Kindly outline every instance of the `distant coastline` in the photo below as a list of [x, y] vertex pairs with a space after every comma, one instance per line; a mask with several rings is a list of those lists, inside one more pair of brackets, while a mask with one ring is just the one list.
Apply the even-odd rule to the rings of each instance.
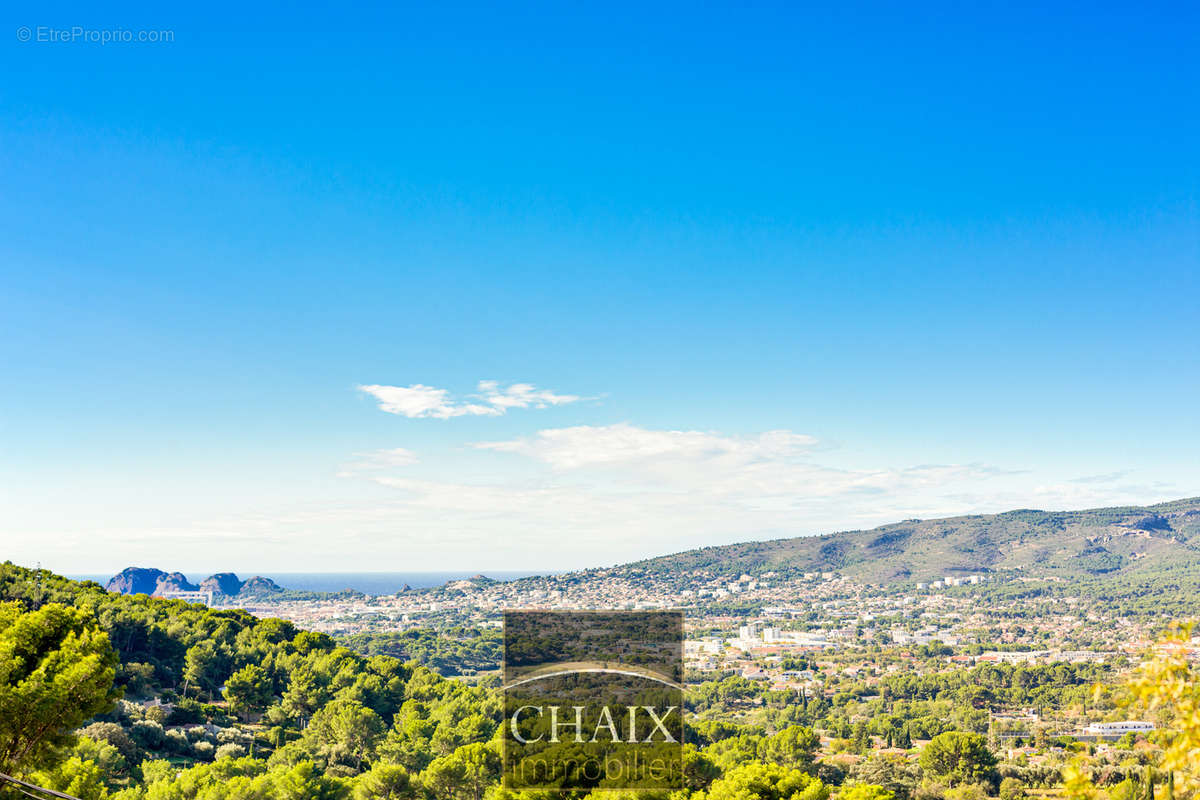
[[[317, 592], [338, 592], [349, 589], [368, 595], [386, 595], [396, 593], [406, 585], [414, 589], [435, 587], [450, 581], [465, 579], [481, 574], [480, 570], [464, 571], [424, 572], [283, 572], [255, 573], [274, 580], [282, 589]], [[505, 581], [547, 573], [540, 572], [499, 570], [481, 573], [492, 579]], [[114, 574], [69, 574], [65, 576], [76, 580], [92, 580], [104, 586]], [[187, 574], [189, 580], [196, 582], [205, 577], [209, 572], [193, 572]]]

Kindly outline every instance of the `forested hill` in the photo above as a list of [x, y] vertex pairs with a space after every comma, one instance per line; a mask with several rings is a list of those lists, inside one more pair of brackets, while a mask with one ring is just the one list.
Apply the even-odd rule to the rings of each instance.
[[[459, 776], [467, 759], [488, 769], [472, 776], [475, 784], [497, 782], [499, 754], [490, 746], [501, 712], [497, 693], [443, 678], [429, 669], [382, 655], [366, 657], [338, 645], [326, 634], [304, 631], [280, 619], [259, 619], [242, 610], [217, 610], [179, 600], [106, 592], [97, 582], [79, 582], [6, 562], [0, 565], [0, 772], [82, 800], [337, 800], [388, 798], [435, 800], [422, 781], [441, 787], [440, 799], [474, 797]], [[17, 797], [17, 791], [0, 783], [0, 798]]]
[[704, 548], [647, 560], [626, 566], [661, 574], [701, 570], [756, 574], [772, 570], [782, 574], [833, 571], [852, 579], [879, 584], [931, 580], [946, 576], [1000, 573], [1069, 580], [1108, 577], [1139, 578], [1162, 571], [1200, 564], [1200, 497], [1141, 507], [1123, 507], [1073, 511], [1018, 510], [992, 515], [974, 515], [931, 520], [908, 520], [873, 529]]

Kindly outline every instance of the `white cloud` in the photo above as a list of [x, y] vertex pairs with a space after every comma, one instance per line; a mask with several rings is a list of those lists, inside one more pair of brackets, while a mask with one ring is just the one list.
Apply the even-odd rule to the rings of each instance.
[[354, 454], [357, 460], [345, 466], [337, 473], [339, 477], [353, 477], [361, 472], [408, 466], [419, 463], [419, 459], [414, 452], [405, 448], [392, 448]]
[[378, 400], [380, 409], [388, 413], [413, 418], [429, 417], [443, 419], [468, 415], [496, 416], [504, 413], [500, 407], [469, 403], [457, 403], [449, 400], [449, 391], [419, 384], [415, 384], [407, 387], [380, 385], [360, 385], [359, 390], [371, 395]]
[[793, 458], [812, 448], [817, 443], [815, 438], [785, 430], [770, 431], [753, 436], [730, 436], [701, 431], [655, 430], [620, 423], [608, 426], [580, 426], [540, 431], [535, 437], [504, 441], [474, 443], [475, 448], [523, 455], [534, 458], [560, 470], [574, 469], [591, 466], [624, 464], [654, 460], [717, 461], [742, 463]]
[[360, 463], [380, 468], [412, 465], [418, 463], [419, 459], [413, 451], [400, 447], [388, 449], [382, 449], [358, 455], [363, 459]]
[[[530, 495], [528, 487], [511, 487], [511, 498], [502, 487], [460, 486], [435, 490], [409, 482], [403, 483], [414, 503], [445, 503], [441, 511], [448, 514], [471, 497], [502, 515], [526, 516], [545, 499], [549, 505], [536, 514], [551, 520], [555, 512], [576, 528], [588, 519], [603, 519], [592, 529], [599, 537], [604, 526], [641, 530], [648, 541], [674, 536], [684, 545], [690, 532], [699, 544], [711, 543], [716, 535], [728, 541], [812, 532], [836, 521], [875, 524], [927, 512], [932, 508], [949, 512], [970, 510], [962, 502], [946, 502], [946, 492], [1008, 478], [1012, 474], [979, 464], [918, 465], [898, 468], [846, 468], [813, 462], [817, 439], [785, 429], [750, 435], [729, 435], [715, 432], [647, 429], [623, 423], [609, 426], [582, 426], [544, 430], [529, 438], [473, 444], [474, 448], [522, 456], [552, 468], [552, 479], [539, 482], [539, 491]], [[557, 487], [563, 494], [547, 494], [546, 485]]]
[[[549, 428], [522, 438], [457, 447], [422, 465], [411, 450], [394, 448], [356, 454], [345, 475], [362, 483], [304, 495], [260, 497], [250, 492], [215, 520], [207, 492], [167, 509], [146, 506], [143, 496], [126, 495], [126, 506], [89, 523], [82, 540], [102, 543], [128, 561], [212, 564], [212, 551], [203, 542], [221, 540], [219, 571], [235, 562], [282, 571], [363, 569], [362, 553], [371, 553], [372, 564], [403, 564], [405, 569], [439, 570], [454, 565], [483, 570], [607, 565], [701, 546], [871, 527], [908, 518], [996, 512], [1023, 507], [1059, 509], [1159, 501], [1183, 494], [1185, 490], [1153, 482], [1155, 476], [1080, 483], [1042, 472], [1002, 470], [982, 464], [886, 464], [818, 446], [813, 437], [787, 430], [741, 435], [709, 431], [655, 429], [626, 424]], [[19, 541], [23, 551], [45, 559], [42, 531], [79, 530], [75, 520], [56, 516], [68, 505], [55, 498], [29, 510]], [[105, 485], [88, 506], [102, 509], [113, 488]], [[51, 554], [57, 559], [78, 558], [76, 548], [63, 545]], [[1120, 465], [1094, 465], [1098, 473]]]
[[[913, 466], [908, 468], [855, 470], [791, 461], [793, 451], [783, 458], [764, 457], [760, 437], [714, 437], [727, 449], [715, 457], [686, 438], [669, 461], [653, 456], [591, 463], [541, 477], [473, 483], [376, 475], [373, 482], [397, 491], [392, 527], [425, 536], [435, 529], [440, 546], [463, 553], [462, 558], [485, 552], [517, 568], [545, 560], [597, 566], [708, 545], [870, 527], [907, 518], [1002, 510], [981, 497], [969, 501], [953, 495], [966, 489], [996, 492], [990, 481], [1012, 481], [1013, 475], [974, 465]], [[688, 449], [700, 458], [675, 457]]]
[[505, 389], [501, 389], [496, 381], [479, 381], [478, 388], [485, 401], [495, 407], [503, 409], [512, 408], [543, 408], [576, 402], [581, 398], [574, 395], [560, 395], [547, 390], [539, 390], [531, 384], [521, 383], [512, 384]]
[[410, 418], [429, 418], [446, 419], [463, 416], [499, 416], [514, 408], [544, 408], [575, 402], [581, 398], [574, 395], [559, 394], [524, 383], [516, 383], [503, 388], [495, 381], [480, 381], [477, 386], [479, 393], [464, 401], [453, 400], [447, 390], [418, 384], [405, 387], [385, 385], [359, 385], [358, 389], [376, 398], [380, 409], [386, 412]]

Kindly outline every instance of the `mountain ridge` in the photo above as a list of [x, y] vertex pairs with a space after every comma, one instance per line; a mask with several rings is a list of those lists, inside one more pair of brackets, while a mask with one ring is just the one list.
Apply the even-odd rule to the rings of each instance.
[[1124, 506], [1067, 511], [1020, 509], [994, 514], [966, 515], [928, 520], [911, 519], [868, 529], [704, 547], [622, 564], [625, 569], [680, 571], [710, 570], [718, 572], [758, 574], [765, 572], [834, 572], [863, 582], [884, 584], [935, 580], [940, 577], [1014, 572], [1041, 577], [1113, 576], [1133, 574], [1148, 568], [1200, 563], [1200, 496], [1144, 506]]

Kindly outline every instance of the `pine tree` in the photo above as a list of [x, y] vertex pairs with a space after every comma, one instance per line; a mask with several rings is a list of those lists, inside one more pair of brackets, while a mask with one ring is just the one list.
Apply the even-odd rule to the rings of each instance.
[[870, 738], [865, 723], [859, 722], [854, 726], [853, 737], [854, 750], [859, 753], [863, 753], [870, 747]]

